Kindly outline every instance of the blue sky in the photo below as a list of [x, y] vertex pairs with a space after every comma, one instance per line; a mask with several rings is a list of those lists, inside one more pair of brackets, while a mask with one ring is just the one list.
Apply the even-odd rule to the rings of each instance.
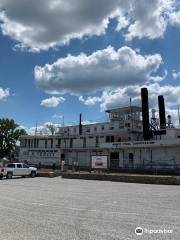
[[[51, 22], [45, 29], [44, 22], [49, 21], [49, 15], [57, 14], [52, 8], [55, 0], [49, 0], [49, 5], [44, 7], [47, 11], [39, 9], [38, 16], [34, 15], [35, 3], [28, 7], [19, 0], [15, 8], [12, 0], [0, 0], [1, 18], [0, 51], [0, 106], [1, 110], [0, 117], [13, 118], [21, 125], [29, 128], [35, 125], [37, 119], [40, 126], [47, 122], [62, 123], [62, 118], [59, 116], [64, 116], [65, 123], [77, 123], [80, 111], [84, 120], [95, 121], [106, 121], [107, 117], [103, 110], [111, 107], [127, 105], [131, 96], [133, 104], [139, 104], [139, 91], [141, 86], [147, 86], [150, 92], [151, 105], [156, 108], [157, 94], [164, 94], [167, 104], [167, 112], [171, 114], [176, 122], [177, 116], [177, 108], [180, 103], [180, 46], [180, 12], [176, 5], [178, 1], [169, 0], [169, 6], [165, 0], [155, 0], [142, 6], [137, 6], [133, 0], [126, 1], [131, 5], [124, 6], [121, 1], [112, 1], [112, 5], [108, 5], [106, 0], [100, 0], [98, 5], [95, 1], [87, 0], [85, 5], [82, 0], [70, 10], [60, 13], [60, 20], [50, 18]], [[88, 7], [93, 2], [91, 8], [100, 9], [99, 18], [96, 13], [88, 13]], [[147, 11], [149, 7], [155, 17], [148, 16]], [[61, 22], [65, 17], [66, 24], [61, 26]], [[40, 29], [47, 30], [42, 35]], [[68, 20], [73, 22], [66, 26]], [[61, 9], [61, 1], [57, 1]], [[28, 11], [29, 17], [25, 16]]]

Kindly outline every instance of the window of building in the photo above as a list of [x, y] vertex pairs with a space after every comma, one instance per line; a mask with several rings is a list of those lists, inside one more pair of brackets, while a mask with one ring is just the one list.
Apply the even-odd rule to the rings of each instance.
[[122, 117], [121, 115], [119, 118], [120, 121], [123, 121], [124, 119], [123, 115]]
[[45, 140], [45, 148], [47, 148], [47, 140]]
[[114, 142], [114, 136], [111, 136], [110, 140], [111, 138], [111, 142]]
[[83, 148], [86, 148], [86, 138], [84, 138], [83, 141]]
[[116, 113], [113, 113], [113, 118], [118, 118], [118, 113], [114, 112]]
[[66, 143], [67, 143], [66, 139], [63, 140], [64, 146], [66, 149]]
[[36, 148], [36, 141], [38, 140], [34, 139], [34, 148]]
[[53, 148], [53, 139], [51, 139], [51, 148]]
[[86, 127], [86, 132], [90, 132], [90, 128], [88, 127]]
[[119, 160], [119, 152], [111, 152], [110, 155], [110, 159], [113, 159], [116, 160], [114, 159]]
[[104, 126], [103, 127], [102, 125], [101, 130], [104, 130]]
[[110, 142], [110, 136], [106, 136], [106, 142]]
[[132, 167], [134, 166], [134, 154], [133, 153], [129, 153], [129, 166]]
[[114, 142], [114, 136], [106, 136], [106, 142]]
[[70, 142], [70, 148], [73, 148], [73, 139], [71, 137]]
[[31, 149], [34, 145], [34, 141], [35, 140], [31, 139]]
[[99, 145], [99, 138], [100, 137], [96, 136], [96, 147], [100, 146]]
[[39, 145], [39, 139], [37, 139], [36, 146], [38, 149]]
[[58, 147], [62, 146], [61, 145], [61, 139], [59, 137], [58, 142]]

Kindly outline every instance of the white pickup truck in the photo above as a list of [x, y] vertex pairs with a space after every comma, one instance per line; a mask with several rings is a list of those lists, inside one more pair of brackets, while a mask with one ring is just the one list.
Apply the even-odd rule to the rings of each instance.
[[20, 176], [24, 177], [26, 176], [35, 177], [37, 174], [37, 168], [33, 167], [31, 167], [23, 163], [8, 163], [6, 167], [2, 168], [1, 169], [0, 174], [0, 178], [7, 177], [5, 178], [10, 179], [14, 176]]

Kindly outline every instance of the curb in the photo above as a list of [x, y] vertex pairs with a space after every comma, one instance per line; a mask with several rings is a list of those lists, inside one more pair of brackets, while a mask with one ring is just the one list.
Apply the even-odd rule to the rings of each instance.
[[51, 172], [39, 172], [38, 174], [37, 172], [37, 177], [45, 177], [52, 178], [57, 177], [63, 175], [61, 173]]
[[141, 175], [123, 174], [119, 175], [111, 174], [102, 174], [84, 173], [63, 173], [61, 174], [62, 178], [75, 179], [94, 180], [108, 181], [119, 182], [139, 183], [146, 184], [154, 184], [173, 185], [180, 185], [180, 176], [167, 176], [145, 175]]

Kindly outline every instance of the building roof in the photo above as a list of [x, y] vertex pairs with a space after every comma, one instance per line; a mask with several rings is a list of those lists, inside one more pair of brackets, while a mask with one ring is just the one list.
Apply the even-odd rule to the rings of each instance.
[[107, 113], [114, 112], [125, 112], [136, 111], [140, 111], [141, 112], [142, 111], [141, 107], [137, 106], [130, 106], [126, 107], [118, 107], [106, 110]]

